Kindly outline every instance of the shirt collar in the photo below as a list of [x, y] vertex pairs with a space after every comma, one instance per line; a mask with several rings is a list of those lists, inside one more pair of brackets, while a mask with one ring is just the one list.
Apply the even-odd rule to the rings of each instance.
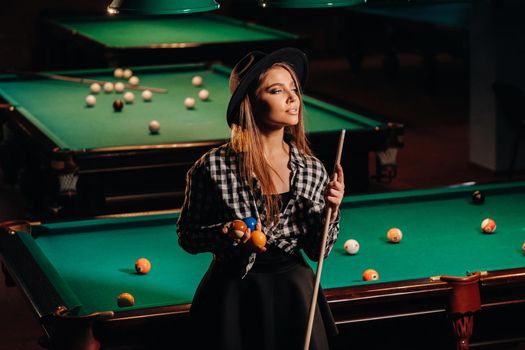
[[303, 168], [306, 166], [304, 158], [299, 152], [294, 142], [288, 142], [290, 149], [290, 161], [292, 166], [296, 165], [301, 167]]

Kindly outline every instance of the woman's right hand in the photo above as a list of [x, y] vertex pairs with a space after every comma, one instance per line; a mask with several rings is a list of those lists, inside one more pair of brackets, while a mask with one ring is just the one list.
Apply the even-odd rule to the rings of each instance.
[[[260, 252], [265, 252], [266, 250], [265, 246], [260, 247], [250, 244], [251, 235], [251, 231], [248, 227], [244, 232], [243, 235], [239, 237], [238, 231], [234, 229], [233, 221], [225, 224], [222, 229], [222, 233], [229, 236], [233, 240], [235, 245], [242, 243], [249, 249], [253, 251]], [[262, 225], [259, 219], [256, 225], [256, 230], [262, 231]], [[249, 245], [245, 243], [249, 242]]]
[[239, 236], [237, 232], [239, 232], [234, 229], [233, 225], [233, 221], [232, 221], [225, 224], [222, 229], [222, 233], [229, 236], [235, 243], [236, 244], [241, 243], [245, 243], [250, 240], [251, 234], [250, 230], [249, 228], [244, 231], [243, 235], [239, 237]]

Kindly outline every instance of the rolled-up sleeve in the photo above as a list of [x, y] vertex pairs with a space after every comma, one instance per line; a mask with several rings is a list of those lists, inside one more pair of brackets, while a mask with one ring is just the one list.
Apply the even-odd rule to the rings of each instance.
[[207, 169], [202, 162], [198, 162], [187, 172], [186, 179], [185, 199], [178, 222], [177, 231], [180, 246], [189, 253], [194, 254], [202, 252], [210, 252], [217, 254], [224, 253], [226, 249], [231, 249], [233, 241], [226, 235], [222, 234], [222, 228], [225, 223], [220, 210], [221, 207], [220, 198]]

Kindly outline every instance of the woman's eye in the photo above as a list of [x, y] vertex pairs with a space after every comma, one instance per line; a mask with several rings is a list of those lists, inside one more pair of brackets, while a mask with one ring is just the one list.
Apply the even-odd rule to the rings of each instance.
[[269, 93], [276, 94], [282, 92], [282, 90], [280, 89], [273, 89], [269, 91], [271, 92]]

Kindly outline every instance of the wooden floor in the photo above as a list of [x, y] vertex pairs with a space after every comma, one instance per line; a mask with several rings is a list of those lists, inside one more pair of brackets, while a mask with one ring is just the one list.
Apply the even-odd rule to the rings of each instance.
[[[468, 154], [469, 145], [468, 134], [469, 97], [467, 68], [464, 63], [447, 56], [439, 57], [438, 73], [434, 86], [429, 86], [417, 56], [402, 56], [401, 73], [396, 81], [387, 80], [383, 74], [380, 56], [373, 56], [366, 59], [359, 75], [352, 73], [346, 60], [342, 57], [316, 59], [311, 62], [311, 75], [307, 87], [308, 91], [322, 98], [326, 97], [333, 102], [378, 116], [384, 116], [388, 120], [405, 124], [405, 147], [400, 150], [398, 156], [398, 176], [389, 184], [372, 183], [371, 191], [376, 192], [445, 186], [468, 182], [481, 182], [506, 180], [489, 171], [469, 163]], [[40, 349], [36, 341], [41, 334], [38, 324], [17, 288], [7, 288], [0, 282], [0, 349], [25, 350]], [[25, 217], [24, 203], [15, 189], [2, 185], [0, 173], [0, 220]], [[372, 154], [371, 163], [375, 162]]]

